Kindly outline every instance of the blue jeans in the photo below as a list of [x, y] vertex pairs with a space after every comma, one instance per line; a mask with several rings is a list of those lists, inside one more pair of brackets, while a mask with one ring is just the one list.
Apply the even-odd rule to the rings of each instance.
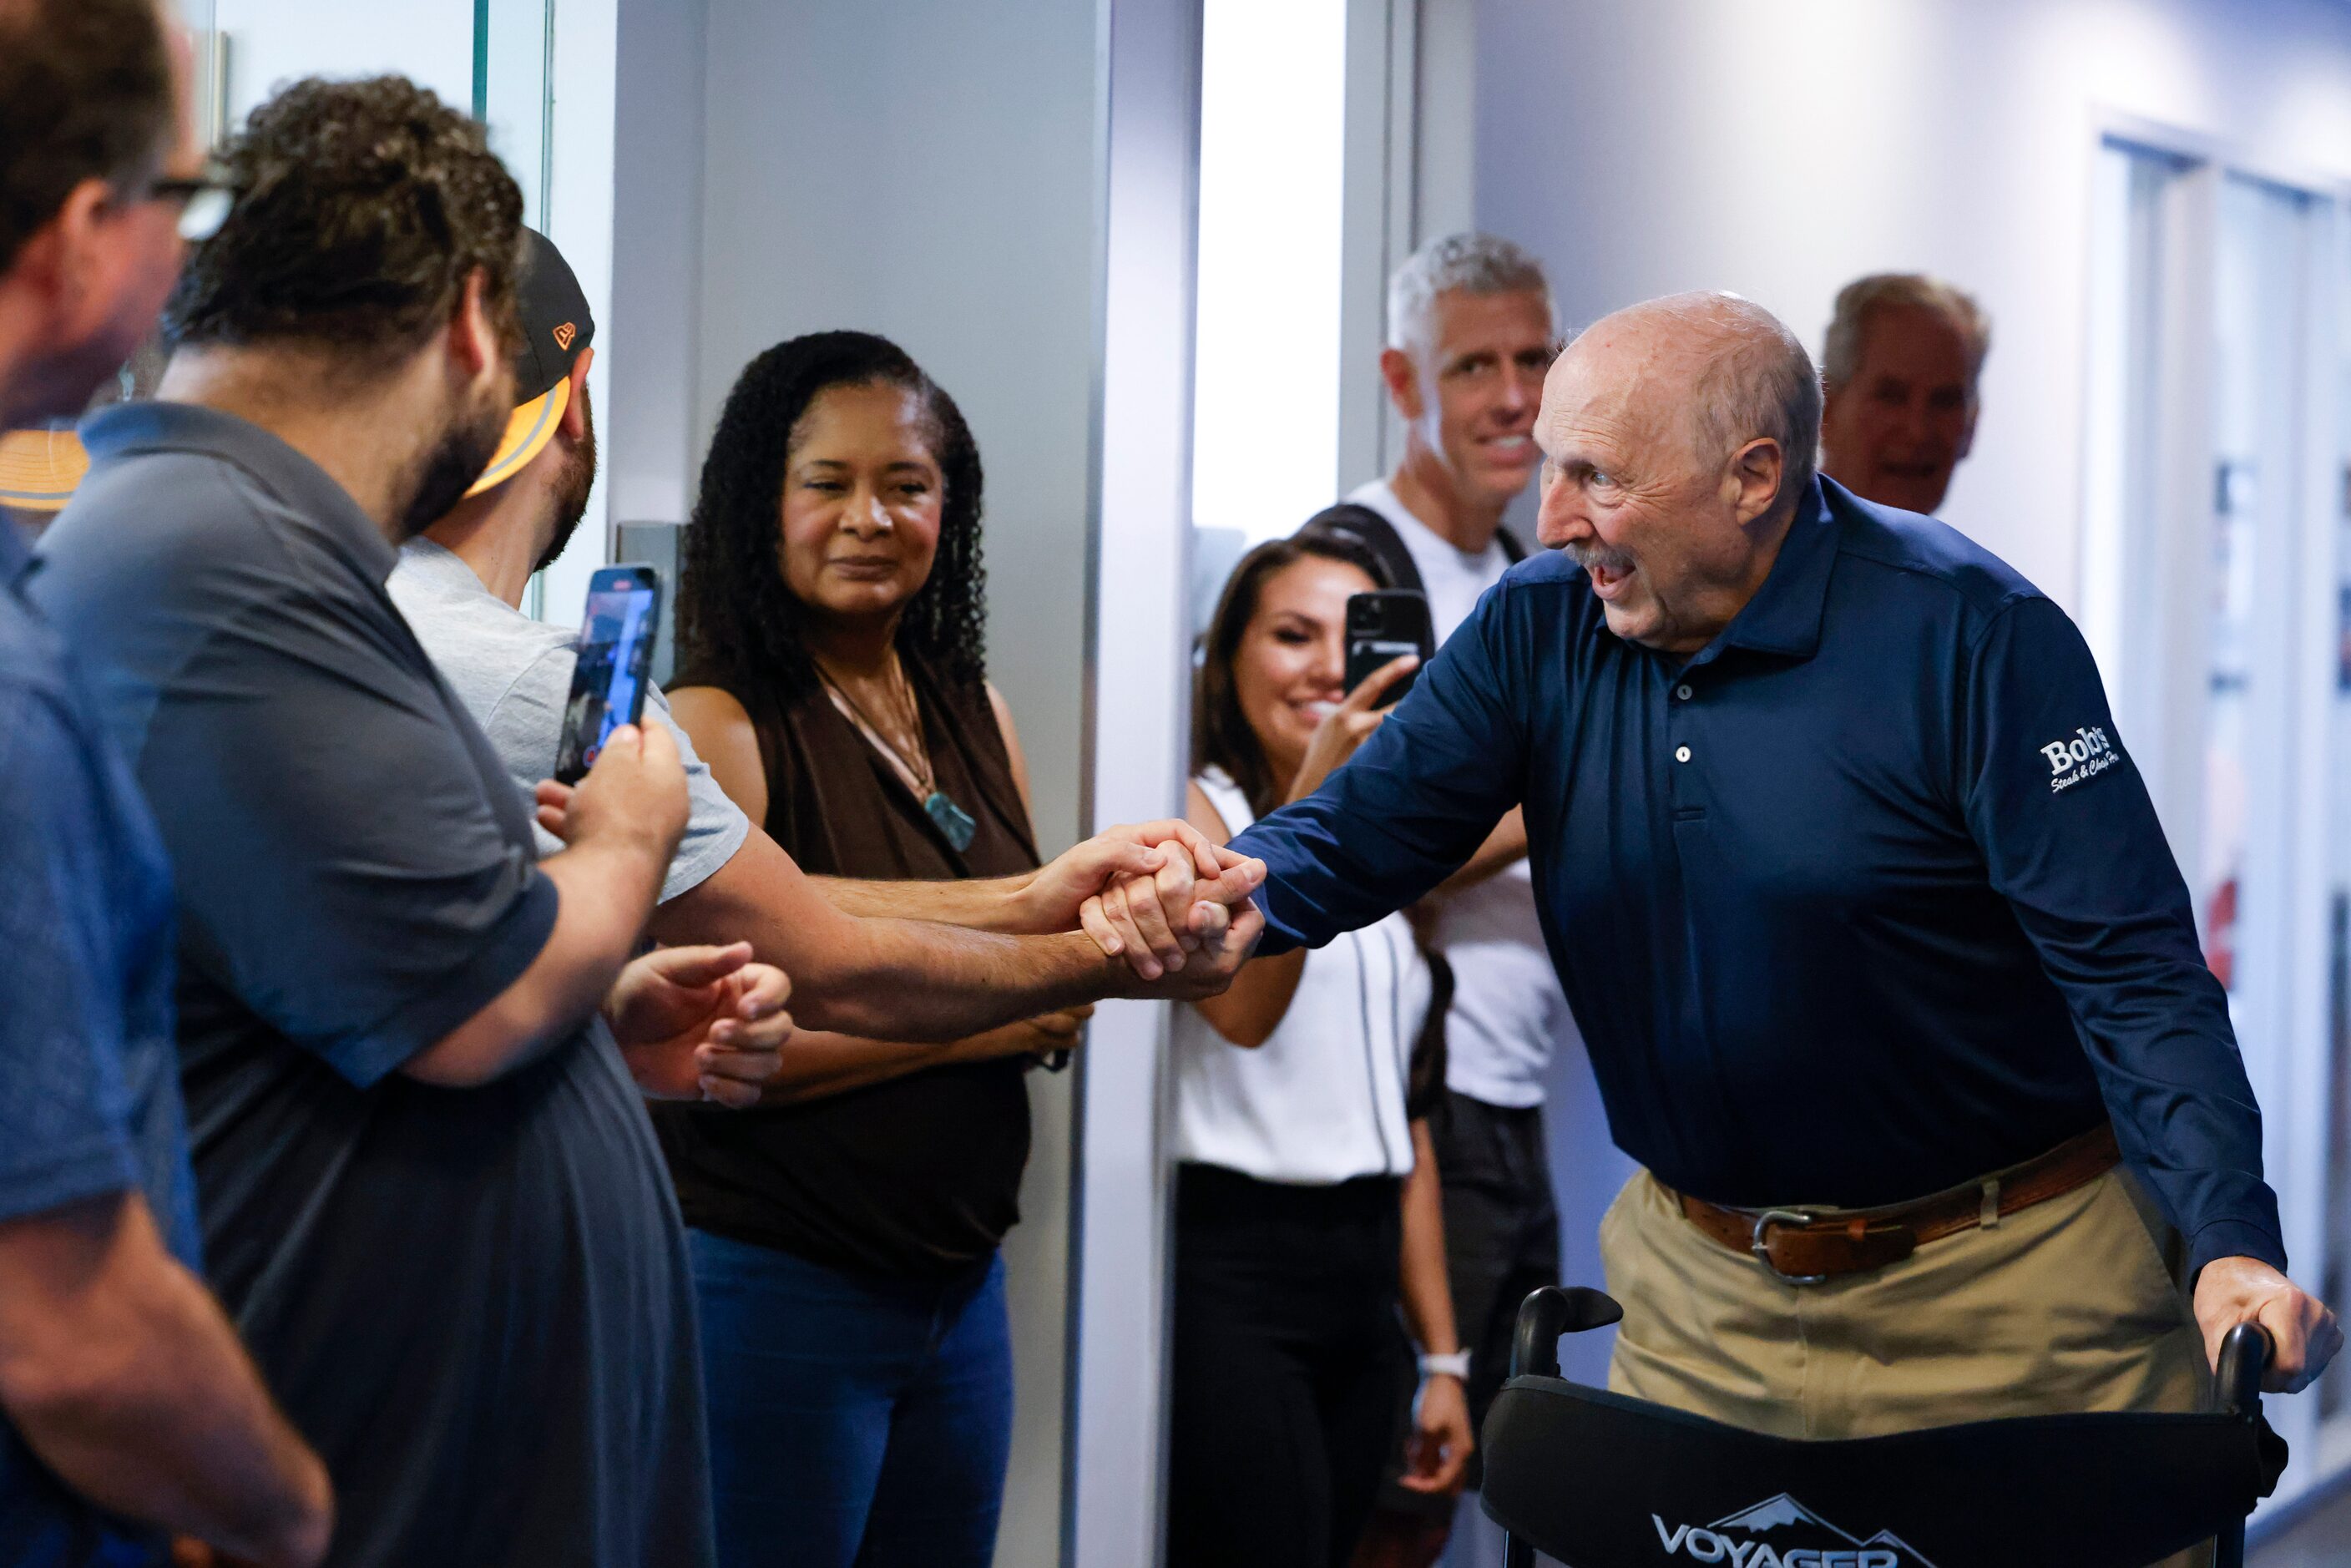
[[1002, 1260], [996, 1256], [947, 1283], [888, 1281], [850, 1275], [778, 1250], [695, 1231], [689, 1237], [700, 1311], [719, 1568], [988, 1568], [993, 1553], [1012, 1427], [1011, 1353]]

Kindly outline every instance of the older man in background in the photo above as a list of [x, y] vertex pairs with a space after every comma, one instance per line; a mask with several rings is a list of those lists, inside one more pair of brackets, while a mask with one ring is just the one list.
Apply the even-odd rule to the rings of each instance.
[[1840, 290], [1828, 330], [1823, 368], [1827, 394], [1822, 425], [1822, 470], [1864, 499], [1922, 514], [1932, 514], [1942, 505], [1957, 465], [1970, 451], [1980, 409], [1979, 384], [1991, 338], [1991, 322], [1974, 298], [1947, 282], [1919, 274], [1877, 274], [1857, 279]]
[[[1557, 552], [1516, 568], [1439, 653], [1386, 724], [1313, 796], [1260, 820], [1234, 844], [1266, 860], [1270, 945], [1320, 945], [1420, 897], [1469, 858], [1508, 810], [1524, 805], [1547, 944], [1583, 1026], [1617, 1140], [1643, 1164], [1602, 1228], [1609, 1285], [1626, 1305], [1612, 1386], [1750, 1428], [1804, 1438], [1869, 1435], [1995, 1416], [2193, 1406], [2225, 1333], [2258, 1322], [2275, 1341], [2271, 1388], [2304, 1387], [2341, 1346], [2335, 1315], [2287, 1279], [2274, 1197], [2262, 1177], [2260, 1122], [2219, 986], [2201, 962], [2185, 889], [2076, 628], [2031, 583], [1951, 529], [1813, 478], [1820, 390], [1802, 346], [1768, 312], [1729, 296], [1652, 300], [1597, 322], [1552, 367], [1535, 434], [1546, 455], [1541, 535]], [[2172, 1277], [2150, 1206], [2181, 1232], [2192, 1305]]]
[[[0, 946], [10, 984], [0, 1015], [0, 1566], [158, 1563], [166, 1531], [178, 1531], [270, 1568], [313, 1564], [326, 1550], [333, 1514], [326, 1469], [273, 1404], [224, 1312], [199, 1280], [196, 1207], [173, 1044], [172, 884], [154, 822], [96, 716], [67, 643], [23, 595], [30, 564], [14, 526], [0, 513]], [[71, 415], [150, 329], [181, 260], [183, 236], [218, 220], [226, 194], [209, 186], [185, 117], [186, 50], [149, 0], [0, 0], [0, 427]]]

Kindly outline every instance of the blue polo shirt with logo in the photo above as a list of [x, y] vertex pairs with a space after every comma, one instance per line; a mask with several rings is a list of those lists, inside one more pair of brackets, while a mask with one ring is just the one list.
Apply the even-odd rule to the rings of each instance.
[[1418, 898], [1462, 863], [1508, 809], [1524, 803], [1545, 939], [1586, 1039], [1615, 1141], [1670, 1186], [1725, 1205], [1875, 1207], [1921, 1197], [2039, 1154], [2110, 1117], [2124, 1153], [2186, 1236], [2190, 1267], [2239, 1253], [2284, 1266], [2275, 1198], [2262, 1176], [2260, 1121], [2220, 987], [2201, 959], [2187, 893], [2140, 777], [2119, 739], [2090, 652], [2068, 617], [2011, 568], [1943, 524], [1862, 501], [1830, 480], [1814, 481], [1763, 586], [1724, 632], [1687, 660], [1616, 638], [1581, 568], [1556, 552], [1525, 561], [1489, 592], [1381, 730], [1313, 796], [1260, 820], [1234, 846], [1267, 861], [1268, 948], [1320, 945]]

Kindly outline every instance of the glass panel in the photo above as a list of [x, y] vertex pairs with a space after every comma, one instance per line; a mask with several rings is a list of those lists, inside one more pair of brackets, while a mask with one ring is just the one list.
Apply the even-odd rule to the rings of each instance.
[[2161, 281], [2161, 216], [2165, 190], [2181, 172], [2178, 161], [2163, 153], [2109, 141], [2100, 147], [2094, 181], [2081, 624], [2126, 737], [2135, 737], [2133, 701], [2146, 695], [2131, 683], [2130, 627], [2157, 612], [2143, 584], [2147, 547], [2138, 527], [2154, 515], [2147, 480], [2148, 455], [2155, 450], [2154, 415]]
[[1272, 6], [1249, 0], [1205, 0], [1203, 25], [1193, 497], [1195, 524], [1228, 537], [1201, 539], [1204, 554], [1237, 555], [1242, 544], [1286, 535], [1334, 499], [1338, 464], [1346, 9], [1344, 0], [1296, 0]]
[[[2293, 530], [2294, 430], [2299, 408], [2298, 342], [2305, 196], [2233, 176], [2221, 183], [2216, 249], [2214, 448], [2205, 784], [2199, 865], [2194, 870], [2198, 920], [2207, 961], [2231, 994], [2241, 1035], [2249, 1023], [2242, 1011], [2241, 917], [2250, 907], [2246, 874], [2253, 799], [2280, 764], [2274, 748], [2254, 748], [2254, 714], [2274, 709], [2282, 694], [2254, 689], [2275, 668], [2262, 656], [2278, 618], [2260, 614], [2265, 564]], [[2275, 888], [2251, 892], [2274, 900]]]
[[475, 0], [403, 0], [397, 5], [361, 4], [355, 0], [212, 0], [210, 24], [218, 35], [219, 91], [230, 128], [241, 123], [251, 110], [287, 82], [313, 74], [344, 78], [397, 72], [430, 88], [448, 103], [470, 109], [474, 103]]
[[553, 42], [554, 0], [479, 0], [474, 110], [487, 125], [491, 145], [523, 188], [526, 224], [545, 233], [549, 225], [547, 201], [551, 162], [549, 68]]
[[[556, 0], [475, 0], [474, 111], [487, 126], [490, 143], [522, 188], [525, 224], [544, 233], [551, 230], [549, 205], [553, 160], [551, 71]], [[527, 584], [521, 609], [537, 619], [547, 612], [545, 573], [538, 573]]]
[[[2351, 769], [2337, 766], [2330, 770], [2326, 842], [2332, 847], [2329, 871], [2327, 1007], [2328, 1100], [2325, 1207], [2326, 1249], [2317, 1291], [2328, 1302], [2343, 1301], [2351, 1287]], [[2328, 510], [2334, 515], [2336, 619], [2328, 743], [2333, 759], [2351, 758], [2351, 266], [2336, 280], [2336, 319], [2340, 336], [2335, 358], [2337, 487]], [[2331, 1419], [2351, 1406], [2351, 1360], [2338, 1358], [2319, 1388], [2320, 1418]]]

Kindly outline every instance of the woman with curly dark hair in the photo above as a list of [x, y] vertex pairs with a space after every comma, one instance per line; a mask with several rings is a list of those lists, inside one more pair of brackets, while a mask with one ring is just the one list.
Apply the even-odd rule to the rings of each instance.
[[[998, 1243], [1013, 1222], [1030, 1135], [1025, 1072], [1043, 1056], [1073, 1043], [1083, 1009], [940, 1047], [801, 1032], [793, 1040], [789, 1083], [759, 1109], [723, 1119], [682, 1103], [655, 1113], [689, 1227], [702, 1313], [720, 1563], [986, 1565], [991, 1558], [1011, 1427], [1010, 1347]], [[674, 713], [726, 792], [811, 873], [852, 878], [995, 877], [1036, 868], [1025, 767], [1009, 712], [985, 678], [981, 461], [958, 408], [899, 348], [869, 333], [827, 332], [785, 341], [751, 361], [725, 404], [685, 540]]]

